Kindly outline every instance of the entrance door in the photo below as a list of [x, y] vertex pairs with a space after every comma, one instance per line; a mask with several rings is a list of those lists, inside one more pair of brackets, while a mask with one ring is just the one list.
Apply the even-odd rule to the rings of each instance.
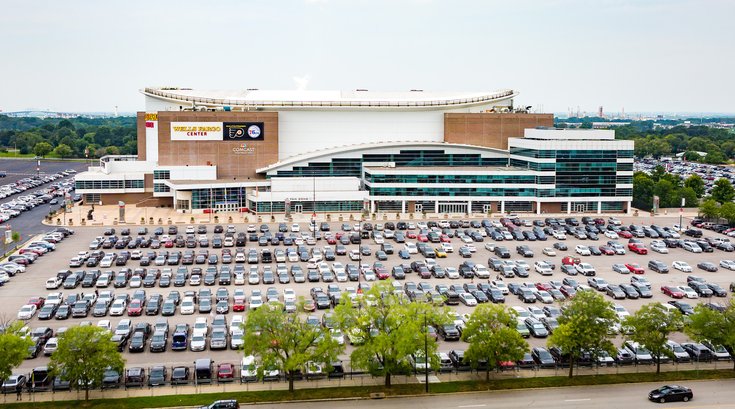
[[293, 212], [296, 213], [302, 213], [303, 211], [303, 205], [301, 204], [294, 204], [293, 207]]
[[455, 213], [466, 214], [468, 209], [468, 203], [439, 203], [439, 213]]
[[216, 202], [214, 208], [216, 212], [235, 212], [239, 210], [237, 202], [218, 202], [217, 204]]
[[491, 213], [492, 211], [492, 205], [488, 204], [484, 204], [486, 205], [483, 205], [483, 213], [486, 214]]
[[575, 203], [574, 206], [574, 211], [579, 213], [583, 213], [586, 212], [586, 204], [582, 203]]
[[415, 212], [418, 213], [422, 213], [423, 211], [423, 204], [417, 203], [415, 205]]

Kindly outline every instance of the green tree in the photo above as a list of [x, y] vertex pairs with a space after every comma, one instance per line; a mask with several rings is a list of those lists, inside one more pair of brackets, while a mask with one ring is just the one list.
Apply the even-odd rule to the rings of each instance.
[[573, 377], [573, 369], [575, 364], [582, 355], [583, 351], [606, 351], [612, 355], [615, 349], [613, 344], [610, 340], [609, 330], [611, 326], [617, 322], [618, 318], [613, 309], [612, 303], [605, 300], [595, 291], [590, 290], [586, 291], [580, 291], [564, 305], [562, 315], [558, 318], [559, 326], [551, 335], [548, 340], [548, 345], [559, 347], [570, 359], [569, 377]]
[[53, 149], [52, 145], [46, 142], [39, 142], [34, 146], [33, 151], [36, 156], [44, 157], [52, 151]]
[[651, 352], [657, 364], [657, 374], [660, 373], [660, 365], [661, 361], [660, 357], [667, 356], [671, 356], [671, 351], [665, 347], [670, 334], [682, 328], [684, 323], [683, 317], [679, 310], [671, 309], [673, 310], [666, 309], [661, 303], [650, 303], [644, 305], [632, 315], [625, 320], [624, 325], [632, 329], [632, 334], [628, 337], [632, 340], [641, 344]]
[[275, 367], [287, 374], [289, 385], [289, 391], [293, 393], [295, 374], [299, 371], [303, 371], [308, 363], [324, 363], [329, 364], [335, 361], [344, 348], [332, 337], [329, 329], [320, 325], [315, 325], [307, 323], [303, 307], [297, 309], [300, 313], [288, 314], [280, 303], [268, 303], [260, 308], [250, 311], [244, 325], [245, 333], [243, 348], [245, 355], [253, 355], [259, 359], [259, 377], [265, 368]]
[[718, 218], [720, 214], [720, 208], [717, 202], [710, 198], [703, 201], [700, 205], [699, 209], [699, 213], [704, 217], [708, 219]]
[[703, 304], [697, 304], [693, 314], [689, 315], [689, 321], [684, 330], [687, 335], [695, 341], [699, 342], [707, 340], [716, 345], [722, 345], [731, 349], [735, 347], [735, 301], [731, 300], [724, 312], [719, 312], [707, 307]]
[[[659, 196], [660, 200], [659, 208], [660, 207], [664, 208], [669, 207], [676, 206], [678, 205], [677, 201], [678, 197], [675, 197], [674, 194], [675, 186], [667, 179], [662, 178], [654, 185], [654, 195]], [[672, 204], [672, 202], [677, 204]]]
[[713, 164], [721, 164], [727, 162], [727, 157], [717, 148], [715, 149], [711, 149], [708, 153], [702, 160], [704, 163]]
[[32, 340], [27, 336], [21, 336], [21, 330], [25, 324], [20, 321], [15, 321], [5, 328], [0, 333], [0, 379], [6, 379], [12, 374], [12, 370], [22, 364], [28, 355], [28, 350], [33, 344]]
[[693, 174], [685, 180], [684, 185], [686, 187], [692, 188], [696, 194], [699, 199], [705, 194], [705, 184], [703, 179], [697, 174]]
[[655, 183], [650, 176], [642, 172], [636, 172], [633, 177], [633, 207], [645, 210], [650, 210], [652, 206], [652, 200], [655, 184]]
[[85, 388], [85, 400], [89, 400], [89, 389], [101, 386], [104, 373], [108, 367], [122, 373], [125, 363], [120, 352], [118, 352], [116, 343], [111, 341], [112, 333], [104, 328], [92, 326], [72, 326], [59, 337], [57, 349], [51, 357], [50, 364], [51, 373], [57, 376], [63, 373], [64, 378], [78, 389]]
[[719, 216], [725, 219], [730, 223], [735, 223], [735, 203], [731, 202], [726, 202], [720, 206], [719, 212]]
[[464, 356], [475, 368], [481, 360], [486, 362], [486, 381], [489, 381], [489, 375], [491, 368], [498, 368], [503, 361], [516, 361], [522, 358], [528, 347], [527, 343], [516, 329], [517, 318], [515, 313], [503, 305], [491, 304], [480, 304], [473, 312], [466, 324], [462, 333], [462, 339], [469, 344]]
[[686, 151], [684, 155], [683, 156], [684, 159], [688, 161], [692, 161], [697, 162], [701, 160], [701, 157], [697, 152], [693, 151]]
[[391, 376], [395, 374], [406, 373], [410, 370], [409, 356], [420, 351], [424, 353], [423, 348], [426, 342], [427, 362], [436, 368], [436, 341], [431, 337], [427, 337], [427, 328], [424, 323], [440, 325], [451, 322], [448, 307], [421, 302], [407, 302], [406, 298], [394, 293], [391, 280], [378, 282], [364, 294], [355, 299], [356, 307], [348, 296], [343, 296], [346, 300], [335, 308], [336, 321], [341, 329], [357, 343], [351, 355], [352, 367], [367, 369], [371, 374], [384, 376], [386, 388], [391, 386]]
[[[697, 207], [699, 200], [695, 192], [691, 187], [685, 187], [681, 189], [680, 188], [678, 193], [677, 198], [684, 198], [685, 202], [684, 207]], [[680, 201], [674, 205], [674, 207], [682, 205]]]
[[735, 196], [735, 189], [732, 185], [728, 180], [724, 178], [719, 178], [714, 184], [711, 194], [712, 199], [713, 199], [721, 204], [732, 201]]
[[69, 146], [64, 144], [59, 144], [54, 150], [55, 154], [63, 159], [63, 158], [71, 156], [72, 152], [72, 150]]

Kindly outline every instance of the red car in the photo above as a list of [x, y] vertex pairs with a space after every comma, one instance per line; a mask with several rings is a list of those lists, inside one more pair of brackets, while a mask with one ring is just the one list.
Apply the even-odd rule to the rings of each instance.
[[539, 290], [544, 291], [548, 291], [552, 289], [552, 286], [550, 285], [551, 284], [538, 282], [538, 283], [535, 284], [535, 287]]
[[127, 312], [128, 316], [140, 316], [142, 313], [143, 306], [142, 302], [138, 299], [133, 299], [127, 308]]
[[243, 299], [237, 298], [239, 299], [235, 299], [232, 308], [233, 312], [241, 312], [245, 311], [246, 307], [246, 305], [244, 299]]
[[331, 245], [335, 245], [337, 243], [337, 239], [333, 236], [331, 236], [327, 238], [327, 243]]
[[611, 247], [607, 246], [600, 246], [599, 249], [604, 255], [615, 255], [615, 253], [613, 249]]
[[568, 285], [563, 285], [559, 290], [565, 297], [570, 298], [576, 295], [576, 290], [572, 287]]
[[428, 238], [427, 235], [423, 234], [418, 234], [417, 239], [420, 242], [428, 242]]
[[43, 297], [33, 297], [26, 303], [36, 305], [37, 309], [41, 309], [43, 306], [45, 302], [45, 298]]
[[449, 243], [451, 242], [451, 238], [447, 235], [446, 234], [442, 234], [440, 237], [440, 241], [443, 243]]
[[619, 237], [629, 239], [633, 237], [632, 233], [631, 233], [628, 231], [618, 231], [617, 233]]
[[342, 235], [343, 237], [343, 232], [336, 232], [334, 236], [337, 240], [341, 239]]
[[417, 234], [416, 233], [412, 231], [408, 231], [406, 234], [406, 237], [410, 239], [415, 239], [417, 238]]
[[174, 241], [170, 240], [168, 240], [164, 243], [164, 247], [166, 248], [170, 248], [174, 247]]
[[564, 256], [566, 257], [562, 258], [562, 264], [567, 265], [575, 265], [580, 263], [581, 261], [579, 258], [571, 256]]
[[217, 365], [217, 378], [218, 382], [230, 382], [234, 380], [234, 366], [229, 363], [222, 363]]
[[684, 298], [685, 294], [677, 287], [673, 286], [663, 286], [662, 285], [661, 290], [664, 294], [676, 299], [680, 299]]
[[645, 246], [643, 244], [639, 243], [629, 243], [627, 248], [631, 251], [641, 255], [645, 255], [647, 254], [647, 250]]
[[40, 250], [35, 249], [31, 248], [23, 248], [18, 251], [19, 254], [33, 253], [39, 256], [43, 255], [42, 251]]
[[644, 274], [644, 269], [637, 263], [627, 263], [625, 265], [631, 273], [636, 274]]
[[374, 267], [374, 272], [378, 279], [381, 280], [389, 279], [390, 275], [385, 267]]

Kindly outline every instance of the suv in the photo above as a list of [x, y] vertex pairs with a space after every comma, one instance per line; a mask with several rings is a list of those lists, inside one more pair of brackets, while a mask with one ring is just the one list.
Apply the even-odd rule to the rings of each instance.
[[218, 400], [209, 405], [203, 406], [198, 407], [198, 409], [239, 409], [240, 406], [237, 400]]
[[650, 260], [648, 264], [648, 268], [653, 271], [655, 271], [659, 273], [667, 273], [669, 272], [669, 268], [666, 264], [659, 260]]

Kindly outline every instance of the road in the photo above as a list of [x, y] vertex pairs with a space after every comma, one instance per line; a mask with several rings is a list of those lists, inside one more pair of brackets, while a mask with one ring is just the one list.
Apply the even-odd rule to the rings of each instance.
[[[53, 205], [43, 204], [23, 213], [17, 217], [3, 224], [3, 227], [9, 223], [13, 230], [20, 232], [24, 240], [42, 232], [49, 230], [49, 228], [41, 223], [44, 218], [50, 211], [58, 209], [60, 205]], [[7, 184], [36, 174], [37, 160], [4, 159], [0, 159], [0, 170], [7, 172], [7, 177], [0, 179], [0, 184]], [[79, 172], [85, 170], [88, 165], [80, 162], [54, 161], [41, 160], [40, 172], [51, 174], [68, 169], [74, 169]], [[3, 203], [11, 201], [21, 193], [6, 198], [2, 200]], [[50, 184], [45, 184], [31, 190], [31, 191], [43, 188]]]
[[[648, 407], [659, 407], [657, 403], [647, 401], [647, 393], [662, 384], [642, 383], [644, 384], [629, 384], [594, 386], [486, 392], [458, 394], [452, 394], [424, 397], [397, 398], [377, 400], [341, 401], [284, 403], [278, 404], [264, 404], [258, 406], [266, 408], [335, 409], [348, 406], [354, 409], [372, 408], [389, 409], [401, 409], [409, 407], [415, 409], [451, 408], [464, 409], [499, 408], [507, 409], [537, 407], [548, 409], [601, 408], [610, 409], [618, 408], [625, 409]], [[686, 403], [681, 402], [667, 403], [665, 407], [710, 408], [735, 408], [735, 391], [732, 387], [732, 380], [725, 381], [703, 381], [682, 383], [692, 389], [694, 393], [693, 401]]]

